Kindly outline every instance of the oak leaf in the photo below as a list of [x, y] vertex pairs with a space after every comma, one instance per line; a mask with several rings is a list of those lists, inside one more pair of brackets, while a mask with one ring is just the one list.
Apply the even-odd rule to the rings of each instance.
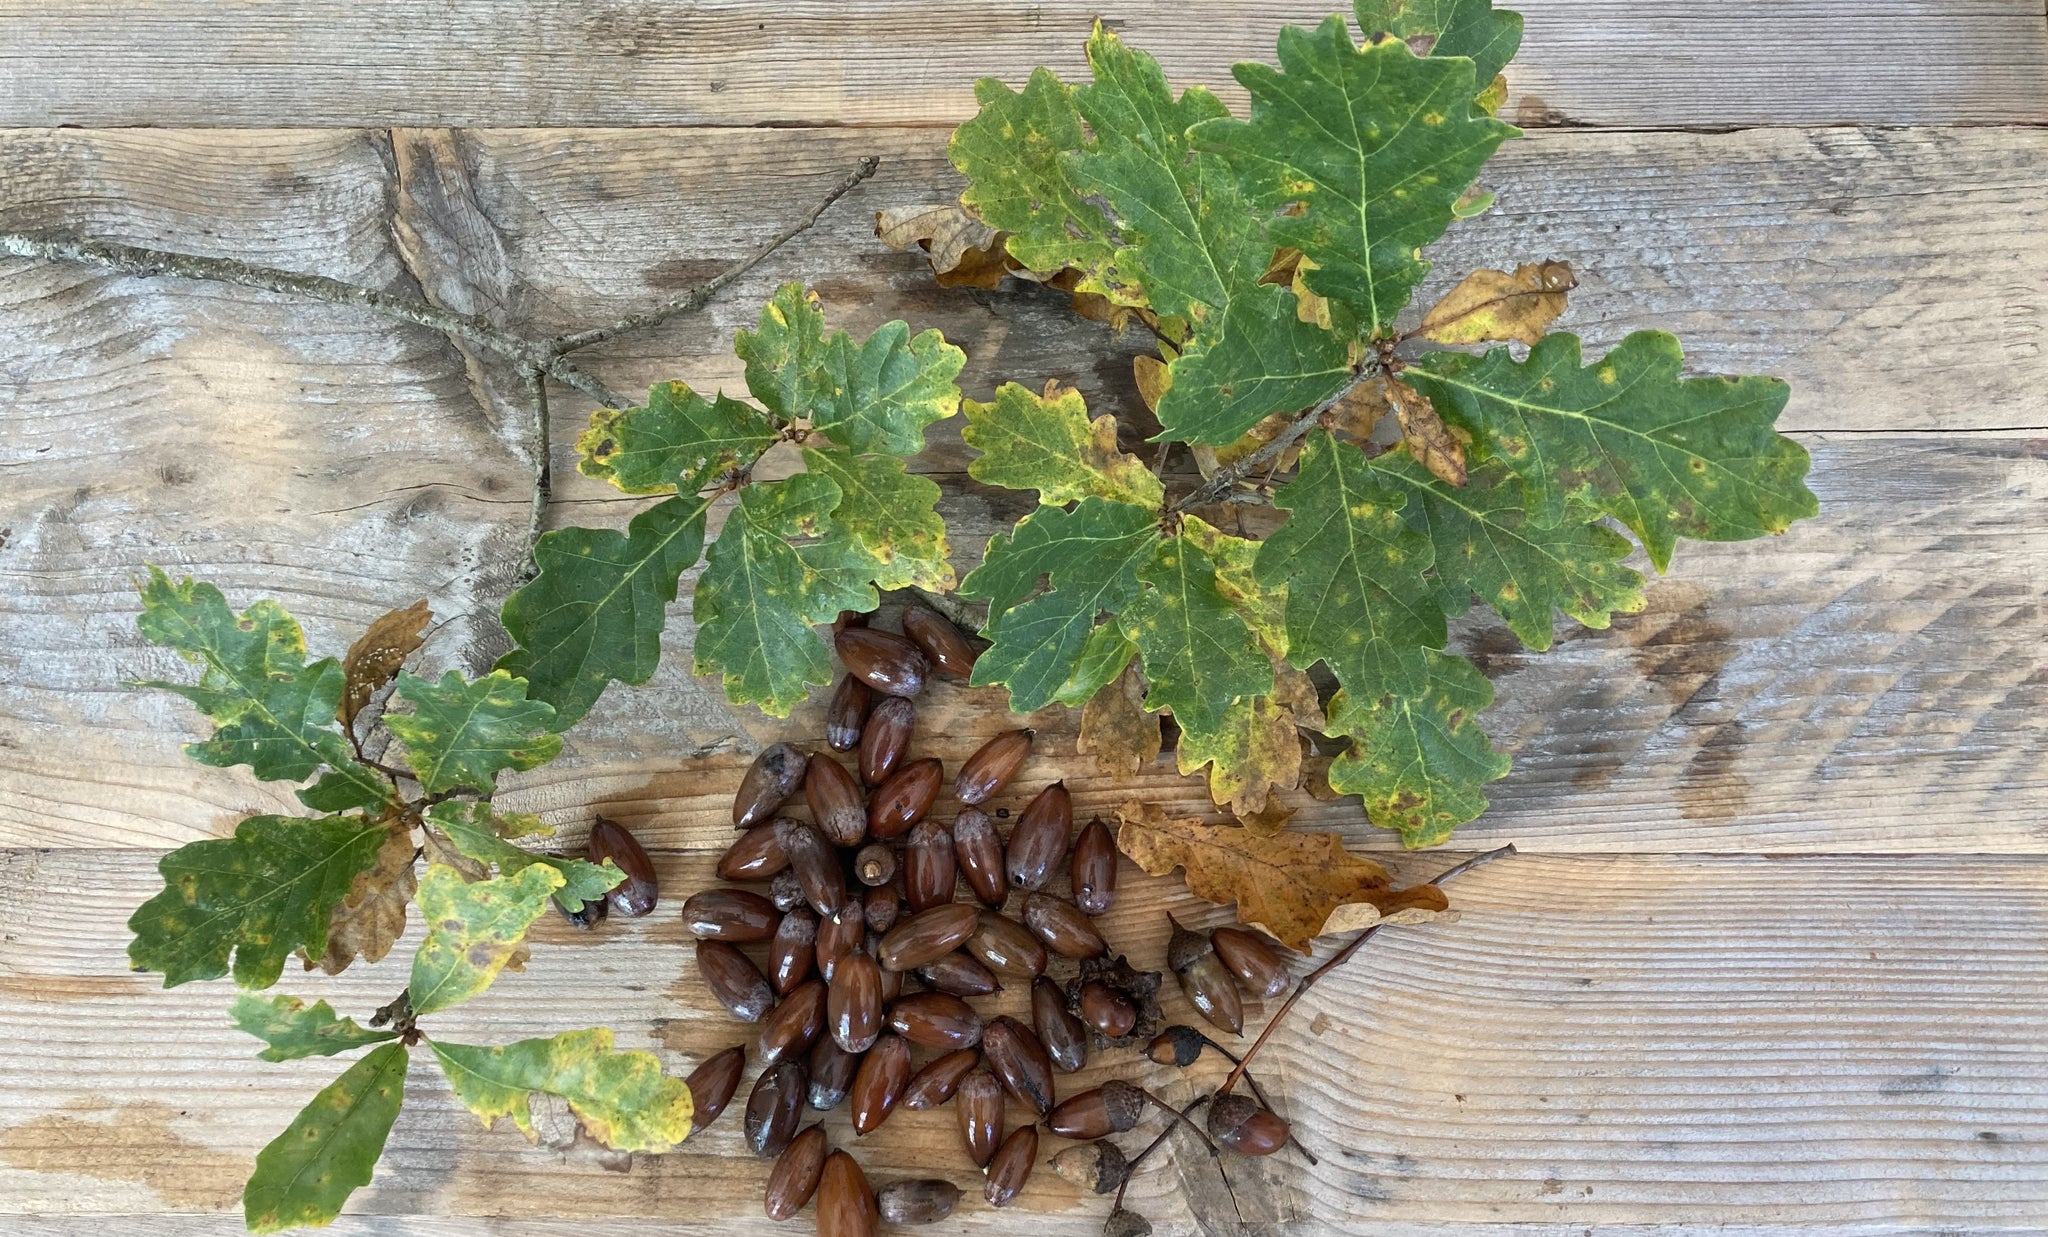
[[257, 1054], [263, 1060], [277, 1062], [318, 1055], [329, 1056], [365, 1045], [388, 1041], [399, 1037], [396, 1031], [365, 1029], [350, 1018], [338, 1017], [324, 999], [310, 1004], [286, 994], [267, 998], [241, 993], [230, 1006], [230, 1015], [239, 1029], [264, 1041], [268, 1046]]
[[682, 1080], [664, 1075], [659, 1059], [646, 1051], [615, 1051], [610, 1029], [597, 1028], [514, 1042], [500, 1047], [479, 1047], [435, 1039], [430, 1044], [457, 1097], [489, 1127], [500, 1116], [510, 1116], [521, 1131], [537, 1141], [528, 1097], [535, 1092], [563, 1097], [590, 1136], [617, 1151], [666, 1152], [689, 1135], [693, 1114], [692, 1094]]
[[875, 235], [886, 245], [897, 250], [919, 249], [927, 254], [939, 287], [965, 286], [993, 290], [1011, 270], [1006, 248], [1007, 234], [996, 231], [956, 203], [890, 208], [876, 213]]
[[1487, 342], [1518, 342], [1529, 345], [1537, 344], [1566, 309], [1568, 293], [1577, 286], [1570, 264], [1561, 260], [1519, 265], [1513, 273], [1490, 269], [1474, 271], [1441, 298], [1424, 316], [1412, 334], [1443, 344], [1469, 344]]
[[414, 1014], [422, 1015], [465, 1002], [488, 988], [500, 972], [517, 959], [528, 927], [546, 910], [553, 892], [564, 884], [564, 875], [551, 865], [536, 863], [512, 875], [467, 883], [459, 872], [437, 865], [429, 867], [418, 892], [419, 908], [429, 930], [414, 958], [408, 992]]
[[374, 620], [350, 647], [342, 660], [345, 686], [336, 716], [346, 730], [378, 690], [393, 680], [407, 657], [424, 644], [424, 627], [433, 617], [427, 601], [422, 599], [405, 608], [392, 610]]
[[386, 1042], [365, 1055], [309, 1102], [290, 1125], [260, 1151], [243, 1194], [246, 1227], [253, 1234], [329, 1224], [355, 1189], [368, 1183], [402, 1103], [409, 1054], [404, 1044]]
[[358, 957], [371, 964], [381, 961], [404, 932], [408, 906], [416, 892], [415, 849], [409, 816], [393, 817], [374, 864], [356, 876], [347, 894], [335, 908], [330, 919], [326, 951], [317, 960], [302, 949], [300, 955], [306, 970], [320, 968], [325, 974], [340, 974]]
[[1097, 692], [1082, 708], [1076, 753], [1094, 755], [1097, 767], [1107, 776], [1132, 777], [1155, 761], [1162, 747], [1160, 717], [1147, 711], [1142, 702], [1143, 691], [1136, 667], [1127, 667], [1115, 682]]

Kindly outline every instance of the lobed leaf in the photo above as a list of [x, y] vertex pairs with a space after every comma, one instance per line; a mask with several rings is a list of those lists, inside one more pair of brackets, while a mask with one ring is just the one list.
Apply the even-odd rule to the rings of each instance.
[[260, 1151], [243, 1195], [246, 1227], [253, 1233], [268, 1233], [301, 1226], [322, 1226], [335, 1220], [351, 1192], [368, 1183], [403, 1101], [408, 1052], [403, 1044], [391, 1043], [374, 1048], [316, 1096], [284, 1131]]
[[268, 1046], [257, 1054], [263, 1060], [277, 1062], [315, 1056], [329, 1056], [363, 1046], [397, 1039], [397, 1032], [363, 1028], [352, 1019], [338, 1017], [325, 1000], [308, 1005], [297, 997], [282, 995], [266, 998], [244, 994], [236, 997], [229, 1010], [237, 1028], [264, 1041]]
[[339, 974], [359, 957], [373, 964], [382, 960], [405, 931], [408, 906], [418, 887], [414, 871], [416, 852], [412, 837], [412, 818], [408, 812], [390, 820], [374, 863], [356, 876], [330, 916], [325, 952], [317, 955], [304, 948], [299, 953], [307, 971], [317, 967], [327, 974]]
[[1412, 696], [1391, 694], [1365, 699], [1340, 690], [1331, 700], [1329, 734], [1354, 736], [1354, 748], [1338, 756], [1329, 769], [1330, 786], [1341, 793], [1360, 795], [1371, 821], [1379, 826], [1398, 830], [1405, 845], [1416, 847], [1436, 844], [1448, 838], [1456, 826], [1478, 817], [1488, 805], [1480, 787], [1507, 774], [1511, 761], [1494, 750], [1475, 718], [1493, 699], [1492, 685], [1465, 659], [1432, 651], [1427, 654], [1429, 675], [1426, 690]]
[[527, 1097], [538, 1091], [564, 1098], [591, 1137], [616, 1150], [658, 1153], [670, 1150], [690, 1133], [693, 1114], [692, 1095], [683, 1081], [664, 1075], [658, 1057], [643, 1051], [614, 1051], [612, 1031], [599, 1027], [487, 1048], [435, 1040], [430, 1043], [457, 1097], [489, 1127], [498, 1117], [509, 1116], [531, 1140], [535, 1135]]
[[501, 669], [469, 682], [458, 672], [450, 669], [437, 683], [402, 671], [395, 693], [414, 707], [411, 714], [387, 713], [384, 724], [405, 747], [408, 764], [429, 795], [467, 788], [488, 795], [496, 790], [496, 774], [507, 770], [524, 771], [549, 761], [559, 753], [563, 740], [553, 732], [556, 710], [544, 701], [527, 699], [527, 683]]
[[417, 1016], [463, 1003], [485, 990], [514, 958], [531, 923], [546, 911], [552, 893], [566, 882], [563, 874], [551, 865], [536, 863], [509, 875], [470, 883], [450, 867], [431, 863], [418, 891], [418, 905], [429, 930], [414, 957], [409, 988], [410, 1005]]
[[[978, 115], [956, 128], [947, 148], [952, 164], [971, 181], [960, 202], [990, 227], [1008, 233], [1007, 250], [1023, 267], [1036, 272], [1071, 268], [1080, 273], [1077, 290], [1115, 296], [1124, 294], [1102, 280], [1114, 248], [1109, 222], [1076, 185], [1064, 156], [1081, 148], [1085, 138], [1073, 91], [1046, 68], [1035, 69], [1023, 90], [1015, 93], [997, 79], [987, 77], [976, 84]], [[1143, 304], [1142, 296], [1126, 303]]]
[[680, 381], [654, 383], [646, 405], [623, 410], [601, 409], [592, 414], [591, 425], [578, 440], [579, 470], [631, 494], [694, 493], [713, 484], [726, 473], [749, 468], [776, 439], [778, 430], [770, 418], [750, 405], [721, 394], [708, 400]]
[[424, 644], [423, 628], [433, 617], [427, 601], [422, 599], [405, 608], [392, 610], [376, 619], [350, 647], [342, 660], [346, 688], [337, 709], [337, 719], [346, 730], [379, 689], [391, 682], [408, 656]]
[[934, 591], [950, 591], [956, 583], [944, 521], [934, 509], [941, 492], [937, 484], [926, 477], [909, 475], [900, 459], [883, 455], [857, 455], [846, 451], [805, 449], [803, 455], [808, 473], [828, 478], [839, 487], [839, 500], [831, 510], [829, 539], [849, 538], [863, 560], [864, 577], [878, 589], [924, 588]]
[[1079, 390], [1049, 386], [1043, 396], [1013, 382], [999, 386], [992, 404], [966, 400], [963, 440], [982, 453], [969, 464], [968, 472], [976, 480], [1014, 490], [1038, 490], [1041, 504], [1062, 505], [1090, 496], [1141, 506], [1158, 507], [1165, 494], [1160, 480], [1135, 457], [1117, 449], [1117, 419], [1108, 413], [1091, 421]]
[[1427, 311], [1412, 334], [1443, 344], [1469, 344], [1487, 342], [1518, 342], [1534, 346], [1566, 308], [1569, 291], [1577, 286], [1570, 263], [1558, 261], [1519, 265], [1513, 273], [1485, 268], [1471, 273]]
[[1354, 0], [1358, 23], [1368, 36], [1385, 31], [1405, 40], [1430, 39], [1428, 54], [1433, 57], [1459, 56], [1474, 60], [1476, 80], [1482, 88], [1502, 71], [1518, 50], [1524, 27], [1521, 13], [1492, 9], [1491, 0]]
[[460, 855], [481, 864], [496, 865], [501, 876], [512, 876], [529, 866], [540, 863], [555, 869], [564, 879], [552, 896], [570, 912], [580, 910], [585, 902], [599, 898], [624, 880], [624, 874], [608, 860], [601, 865], [582, 860], [534, 853], [505, 840], [508, 829], [520, 830], [511, 837], [534, 831], [525, 827], [528, 822], [538, 828], [538, 818], [498, 815], [487, 802], [442, 801], [427, 808], [427, 819], [446, 837]]

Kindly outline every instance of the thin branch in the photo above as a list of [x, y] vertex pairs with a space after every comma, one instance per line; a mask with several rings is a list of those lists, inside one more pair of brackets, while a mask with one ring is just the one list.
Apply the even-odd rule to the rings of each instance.
[[535, 477], [527, 540], [527, 557], [531, 565], [533, 549], [544, 530], [546, 515], [551, 499], [551, 434], [549, 405], [546, 386], [539, 367], [528, 367], [525, 372], [530, 396], [534, 403], [535, 412], [534, 433], [530, 447]]
[[[1175, 1128], [1175, 1123], [1168, 1123], [1155, 1139], [1135, 1156], [1130, 1158], [1127, 1164], [1127, 1175], [1124, 1183], [1120, 1185], [1113, 1203], [1113, 1210], [1121, 1209], [1125, 1193], [1131, 1175], [1135, 1174], [1136, 1170], [1171, 1134]], [[1209, 1102], [1210, 1096], [1202, 1096], [1192, 1101], [1184, 1109], [1172, 1110], [1183, 1120], [1190, 1118], [1194, 1112]]]
[[609, 325], [560, 335], [548, 344], [548, 356], [556, 357], [609, 340], [621, 334], [658, 324], [676, 316], [701, 309], [720, 291], [761, 263], [786, 243], [813, 226], [826, 209], [876, 172], [881, 161], [874, 155], [861, 158], [855, 169], [841, 178], [821, 200], [750, 255], [732, 264], [714, 277], [654, 307], [631, 314]]
[[1274, 463], [1316, 427], [1322, 417], [1336, 406], [1358, 386], [1379, 371], [1369, 368], [1355, 376], [1335, 393], [1297, 416], [1282, 433], [1253, 452], [1217, 470], [1203, 485], [1182, 498], [1169, 509], [1169, 514], [1180, 514], [1216, 502], [1236, 485], [1270, 463]]

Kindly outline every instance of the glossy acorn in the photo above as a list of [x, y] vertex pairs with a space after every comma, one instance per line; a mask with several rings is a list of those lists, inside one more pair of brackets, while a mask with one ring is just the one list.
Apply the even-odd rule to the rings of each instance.
[[813, 1045], [807, 1057], [807, 1101], [811, 1108], [820, 1111], [829, 1111], [845, 1101], [862, 1059], [862, 1055], [845, 1052], [831, 1036], [820, 1036]]
[[841, 960], [863, 949], [866, 935], [864, 908], [850, 904], [831, 916], [821, 919], [817, 935], [816, 960], [819, 974], [828, 984], [833, 977]]
[[927, 815], [937, 798], [942, 780], [942, 764], [937, 758], [923, 758], [904, 765], [874, 792], [868, 807], [867, 830], [873, 838], [888, 840], [900, 837]]
[[928, 988], [963, 997], [987, 995], [1000, 990], [1001, 986], [993, 972], [972, 956], [957, 950], [916, 969], [917, 978]]
[[1027, 728], [1006, 731], [989, 739], [961, 765], [956, 775], [955, 797], [969, 806], [977, 806], [987, 802], [1015, 776], [1030, 753], [1035, 732]]
[[1098, 1139], [1133, 1129], [1142, 1116], [1147, 1103], [1144, 1092], [1131, 1084], [1113, 1080], [1099, 1087], [1073, 1095], [1054, 1108], [1046, 1117], [1047, 1126], [1056, 1134], [1079, 1141]]
[[699, 939], [717, 940], [740, 944], [771, 940], [783, 916], [766, 897], [746, 890], [715, 888], [700, 891], [687, 898], [683, 906], [683, 920], [686, 930]]
[[870, 933], [879, 934], [888, 932], [900, 921], [902, 909], [902, 901], [896, 890], [890, 885], [869, 889], [863, 900], [863, 919]]
[[777, 995], [785, 995], [809, 978], [815, 965], [818, 918], [809, 905], [798, 905], [789, 911], [778, 926], [769, 948], [768, 980]]
[[850, 1093], [852, 1122], [857, 1133], [864, 1135], [879, 1127], [902, 1099], [911, 1074], [910, 1044], [898, 1034], [881, 1036], [862, 1059]]
[[1036, 795], [1019, 816], [1007, 844], [1005, 869], [1010, 885], [1027, 890], [1040, 890], [1067, 852], [1072, 834], [1071, 797], [1062, 782], [1055, 782]]
[[746, 955], [733, 945], [718, 940], [701, 940], [695, 943], [696, 962], [700, 973], [714, 997], [742, 1022], [758, 1022], [774, 1004], [776, 994], [769, 981]]
[[796, 1135], [782, 1151], [771, 1170], [764, 1192], [764, 1208], [768, 1218], [780, 1221], [793, 1217], [810, 1201], [818, 1186], [829, 1147], [823, 1127], [814, 1123]]
[[1211, 935], [1212, 948], [1224, 964], [1254, 995], [1267, 999], [1278, 996], [1292, 985], [1291, 973], [1275, 944], [1263, 934], [1242, 927], [1227, 926], [1216, 929]]
[[845, 752], [853, 750], [862, 742], [865, 722], [871, 714], [873, 693], [858, 677], [849, 674], [842, 676], [827, 707], [824, 728], [827, 745], [834, 751]]
[[816, 1197], [816, 1225], [818, 1237], [875, 1237], [879, 1230], [879, 1213], [875, 1194], [856, 1160], [844, 1150], [835, 1150], [826, 1159]]
[[1098, 816], [1085, 825], [1074, 843], [1069, 859], [1070, 882], [1074, 904], [1090, 916], [1105, 914], [1113, 904], [1118, 874], [1118, 854], [1114, 836]]
[[802, 1055], [823, 1032], [826, 1020], [826, 984], [813, 979], [795, 989], [762, 1020], [757, 1035], [756, 1057], [764, 1067]]
[[957, 1117], [963, 1145], [976, 1166], [985, 1168], [1002, 1141], [1004, 1130], [1004, 1087], [994, 1074], [985, 1069], [973, 1069], [964, 1076], [956, 1090]]
[[970, 903], [948, 903], [918, 913], [899, 923], [880, 938], [878, 961], [886, 970], [907, 971], [932, 963], [952, 952], [974, 935], [979, 928], [981, 914]]
[[867, 628], [848, 628], [835, 634], [835, 650], [848, 670], [860, 678], [875, 691], [889, 696], [914, 697], [921, 692], [930, 673], [929, 659], [914, 643], [900, 636]]
[[953, 901], [957, 877], [957, 868], [952, 834], [942, 823], [928, 818], [915, 824], [906, 836], [901, 862], [905, 900], [913, 914]]
[[1168, 945], [1167, 957], [1169, 965], [1176, 975], [1184, 994], [1200, 1014], [1213, 1025], [1234, 1035], [1241, 1034], [1243, 1025], [1242, 997], [1231, 974], [1214, 952], [1208, 937], [1184, 928], [1169, 916], [1173, 929]]
[[1048, 1053], [1031, 1029], [1012, 1017], [1006, 1015], [990, 1020], [982, 1032], [982, 1049], [985, 1060], [1008, 1092], [1043, 1116], [1053, 1108], [1055, 1098], [1052, 1067]]
[[975, 931], [966, 941], [966, 950], [1001, 976], [1030, 980], [1043, 973], [1047, 962], [1047, 951], [1034, 935], [1015, 921], [995, 911], [980, 910]]
[[904, 995], [890, 1005], [887, 1016], [888, 1028], [917, 1046], [948, 1051], [975, 1046], [981, 1040], [984, 1030], [983, 1018], [960, 998], [944, 992], [928, 991]]
[[863, 951], [848, 956], [840, 962], [828, 986], [827, 1001], [827, 1026], [834, 1040], [848, 1053], [864, 1053], [874, 1044], [881, 1031], [883, 1012], [880, 967]]
[[746, 1142], [755, 1155], [764, 1158], [779, 1156], [793, 1138], [805, 1099], [806, 1083], [804, 1066], [798, 1061], [788, 1059], [763, 1070], [750, 1095], [745, 1114], [744, 1130]]
[[745, 1069], [745, 1049], [736, 1045], [713, 1055], [698, 1065], [684, 1080], [693, 1102], [692, 1134], [706, 1127], [722, 1113], [734, 1096]]
[[[879, 970], [881, 995], [884, 1007], [902, 997], [904, 989], [904, 972]], [[878, 957], [881, 935], [870, 929], [864, 938], [863, 951], [868, 957]]]
[[743, 776], [735, 796], [732, 816], [735, 828], [746, 829], [768, 820], [804, 781], [808, 759], [804, 752], [786, 743], [777, 743], [761, 750]]
[[590, 832], [587, 853], [590, 863], [601, 864], [609, 860], [625, 875], [625, 879], [605, 895], [609, 910], [626, 917], [643, 916], [653, 911], [658, 899], [658, 884], [651, 858], [633, 835], [622, 826], [603, 817], [596, 817]]
[[786, 817], [778, 819], [774, 826], [778, 842], [808, 902], [820, 917], [829, 917], [841, 909], [846, 903], [846, 884], [837, 852], [821, 831], [810, 823]]
[[1061, 1073], [1074, 1073], [1084, 1066], [1087, 1053], [1087, 1027], [1067, 1010], [1065, 994], [1053, 981], [1042, 977], [1033, 981], [1031, 1006], [1034, 1027], [1054, 1069]]
[[786, 913], [799, 905], [807, 905], [807, 900], [799, 880], [793, 870], [786, 868], [772, 878], [770, 888], [770, 899], [777, 909]]
[[1222, 1147], [1247, 1156], [1264, 1156], [1273, 1154], [1288, 1142], [1289, 1124], [1248, 1096], [1232, 1093], [1217, 1096], [1208, 1107], [1207, 1128], [1212, 1139]]
[[924, 652], [933, 668], [946, 676], [961, 680], [969, 679], [979, 653], [971, 641], [944, 617], [929, 609], [918, 606], [906, 607], [902, 617], [903, 632]]
[[923, 1111], [941, 1106], [953, 1097], [961, 1082], [979, 1063], [979, 1053], [975, 1048], [964, 1048], [938, 1056], [916, 1071], [905, 1088], [902, 1104], [912, 1111]]
[[943, 1179], [899, 1179], [882, 1186], [875, 1194], [881, 1221], [890, 1224], [909, 1226], [928, 1224], [948, 1217], [957, 1205], [961, 1192], [958, 1187]]
[[884, 697], [871, 712], [859, 746], [858, 766], [862, 782], [872, 787], [883, 783], [897, 770], [909, 748], [915, 729], [915, 705], [905, 697]]
[[838, 761], [827, 756], [820, 755], [810, 761], [804, 782], [806, 801], [813, 819], [826, 839], [836, 846], [853, 847], [860, 844], [867, 831], [867, 813], [862, 801], [861, 789], [854, 779]]
[[865, 887], [872, 889], [887, 885], [897, 873], [899, 863], [895, 850], [883, 842], [868, 842], [856, 852], [853, 863], [853, 873], [856, 880]]
[[970, 808], [958, 814], [951, 827], [957, 868], [978, 899], [989, 908], [1000, 908], [1007, 897], [1009, 884], [1002, 841], [989, 817], [978, 809]]
[[1107, 951], [1107, 945], [1085, 913], [1068, 900], [1042, 892], [1033, 892], [1025, 901], [1022, 917], [1024, 925], [1051, 951], [1071, 960], [1098, 957]]
[[1130, 1176], [1130, 1161], [1118, 1146], [1105, 1138], [1068, 1147], [1056, 1154], [1049, 1162], [1055, 1174], [1071, 1183], [1097, 1194], [1107, 1194], [1120, 1189]]
[[1034, 1166], [1038, 1147], [1037, 1126], [1028, 1124], [1010, 1132], [988, 1163], [984, 1197], [991, 1206], [1000, 1208], [1009, 1204], [1024, 1187]]
[[1082, 1020], [1107, 1039], [1119, 1039], [1131, 1033], [1137, 1021], [1137, 1010], [1125, 995], [1110, 985], [1097, 980], [1088, 980], [1079, 987], [1078, 1002]]
[[791, 864], [781, 845], [779, 829], [765, 826], [750, 829], [740, 834], [716, 864], [716, 873], [720, 879], [737, 882], [768, 881]]

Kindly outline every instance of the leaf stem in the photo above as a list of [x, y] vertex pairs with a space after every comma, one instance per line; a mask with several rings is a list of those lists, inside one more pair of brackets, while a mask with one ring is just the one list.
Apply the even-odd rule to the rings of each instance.
[[1167, 514], [1176, 515], [1217, 502], [1238, 483], [1269, 464], [1273, 464], [1317, 426], [1321, 418], [1362, 383], [1378, 372], [1377, 366], [1369, 366], [1356, 374], [1340, 389], [1299, 415], [1277, 436], [1250, 454], [1220, 468], [1201, 486], [1173, 504]]

